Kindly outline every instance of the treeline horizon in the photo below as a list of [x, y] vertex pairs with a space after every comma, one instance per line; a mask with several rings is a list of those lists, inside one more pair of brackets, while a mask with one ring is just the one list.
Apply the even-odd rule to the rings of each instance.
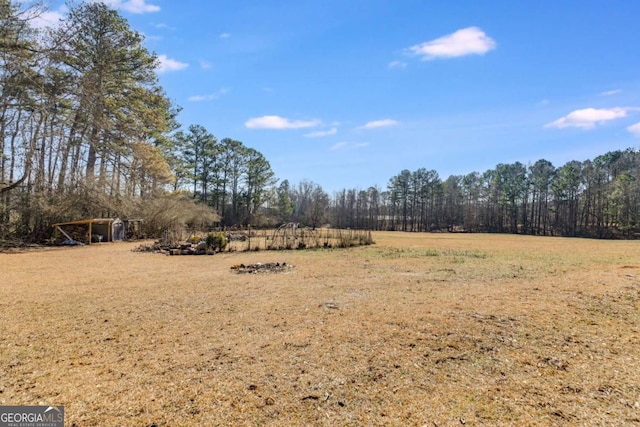
[[338, 192], [333, 203], [332, 223], [342, 227], [369, 228], [375, 230], [476, 232], [525, 234], [547, 236], [606, 238], [635, 238], [639, 236], [640, 200], [640, 151], [629, 148], [607, 152], [590, 160], [580, 161], [574, 160], [556, 168], [550, 161], [542, 159], [528, 165], [517, 162], [510, 164], [501, 164], [482, 173], [474, 172], [464, 175], [452, 175], [442, 181], [437, 171], [421, 168], [415, 171], [404, 170], [390, 179], [385, 192], [373, 186], [367, 190], [343, 190]]
[[275, 227], [288, 221], [311, 227], [361, 228], [374, 230], [487, 232], [608, 238], [635, 238], [638, 231], [640, 154], [634, 149], [606, 153], [591, 160], [570, 162], [557, 168], [546, 159], [530, 164], [498, 164], [494, 169], [442, 179], [434, 169], [402, 170], [383, 187], [372, 186], [365, 190], [344, 188], [329, 195], [316, 183], [306, 180], [296, 183], [277, 179], [268, 161], [260, 152], [230, 137], [219, 140], [200, 124], [184, 128], [177, 120], [181, 108], [171, 103], [157, 79], [158, 58], [143, 46], [144, 38], [116, 11], [102, 3], [82, 2], [71, 7], [57, 28], [38, 30], [29, 24], [42, 9], [21, 10], [19, 1], [0, 0], [0, 242], [43, 242], [51, 236], [53, 223], [96, 217], [114, 217], [143, 220], [145, 234], [153, 238], [169, 227], [186, 226], [194, 228]]

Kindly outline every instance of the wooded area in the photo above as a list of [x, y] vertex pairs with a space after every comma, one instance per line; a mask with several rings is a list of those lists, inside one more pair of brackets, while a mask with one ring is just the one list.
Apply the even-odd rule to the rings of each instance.
[[640, 176], [640, 151], [632, 149], [608, 152], [591, 160], [569, 162], [557, 168], [548, 160], [539, 160], [529, 166], [518, 162], [511, 164], [499, 164], [494, 169], [441, 179], [435, 170], [419, 169], [413, 172], [404, 170], [390, 179], [386, 191], [373, 187], [365, 191], [345, 190], [339, 193], [335, 199], [333, 224], [337, 226], [410, 231], [437, 231], [441, 230], [475, 232], [517, 233], [537, 235], [572, 236], [603, 238], [637, 238], [640, 207], [638, 180]]
[[329, 196], [318, 184], [305, 180], [293, 186], [286, 180], [278, 182], [267, 159], [258, 151], [228, 137], [220, 140], [199, 124], [183, 129], [176, 119], [181, 108], [172, 104], [157, 80], [158, 58], [143, 46], [144, 37], [132, 29], [122, 16], [102, 3], [86, 2], [72, 6], [59, 26], [39, 31], [29, 24], [42, 9], [22, 9], [18, 1], [0, 0], [0, 235], [0, 241], [44, 241], [51, 236], [53, 223], [89, 218], [113, 217], [143, 219], [144, 235], [159, 236], [168, 226], [213, 227], [270, 227], [294, 221], [313, 228], [329, 224], [337, 228], [359, 228], [376, 230], [498, 232], [542, 235], [634, 238], [638, 232], [640, 152], [634, 149], [606, 153], [592, 160], [572, 161], [558, 168], [545, 159], [531, 164], [498, 164], [494, 169], [441, 179], [436, 170], [404, 170], [390, 179], [386, 188], [344, 189]]
[[131, 28], [123, 17], [102, 3], [86, 2], [73, 6], [58, 27], [36, 31], [29, 23], [44, 10], [34, 7], [21, 11], [20, 3], [0, 0], [0, 233], [0, 239], [42, 241], [50, 236], [52, 223], [94, 217], [143, 218], [146, 234], [152, 235], [169, 226], [186, 224], [194, 226], [249, 224], [268, 186], [274, 185], [273, 172], [262, 154], [232, 139], [218, 140], [201, 126], [194, 125], [184, 132], [176, 120], [180, 108], [172, 105], [159, 83], [156, 72], [158, 58], [143, 47], [143, 37]]

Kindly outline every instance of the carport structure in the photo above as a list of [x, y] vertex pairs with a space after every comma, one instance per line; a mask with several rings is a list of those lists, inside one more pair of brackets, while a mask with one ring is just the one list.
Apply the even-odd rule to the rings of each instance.
[[108, 242], [124, 240], [125, 229], [123, 221], [118, 218], [94, 218], [53, 224], [54, 230], [54, 240], [56, 240], [62, 235], [70, 242], [78, 242], [86, 244], [90, 244], [93, 242]]

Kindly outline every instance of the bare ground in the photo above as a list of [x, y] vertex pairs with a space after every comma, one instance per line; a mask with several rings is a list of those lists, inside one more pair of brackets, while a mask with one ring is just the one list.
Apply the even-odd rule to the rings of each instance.
[[[173, 257], [132, 251], [139, 243], [104, 244], [87, 247], [0, 254], [0, 405], [65, 405], [66, 426], [343, 426], [575, 425], [602, 426], [640, 425], [640, 256], [637, 242], [457, 234], [374, 233], [375, 246], [307, 251], [229, 253], [208, 256]], [[283, 261], [295, 267], [274, 274], [235, 274], [232, 265]]]

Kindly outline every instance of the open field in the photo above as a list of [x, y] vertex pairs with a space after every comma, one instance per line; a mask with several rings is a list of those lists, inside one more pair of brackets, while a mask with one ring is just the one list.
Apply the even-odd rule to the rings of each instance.
[[[65, 405], [66, 426], [364, 426], [554, 425], [607, 426], [640, 425], [640, 242], [567, 239], [501, 235], [374, 233], [375, 246], [305, 251], [226, 253], [210, 256], [173, 257], [130, 251], [140, 243], [97, 244], [92, 246], [0, 254], [0, 405], [37, 404]], [[231, 265], [282, 261], [295, 267], [279, 273], [235, 274]]]

